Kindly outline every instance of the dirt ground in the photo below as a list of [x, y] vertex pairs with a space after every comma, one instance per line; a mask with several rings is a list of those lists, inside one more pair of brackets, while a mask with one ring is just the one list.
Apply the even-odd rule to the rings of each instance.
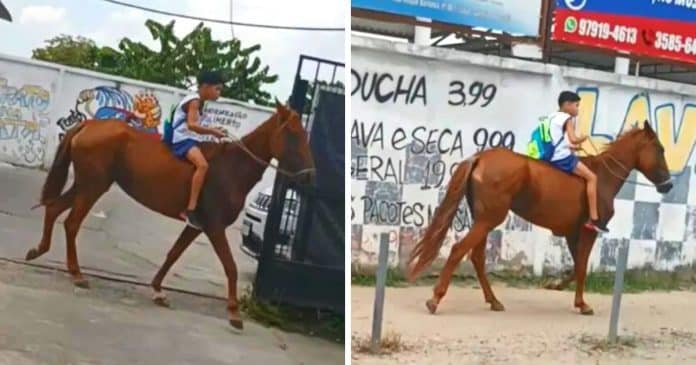
[[[492, 312], [485, 303], [480, 289], [452, 286], [434, 316], [428, 313], [424, 303], [431, 294], [431, 287], [388, 288], [385, 301], [383, 333], [402, 337], [399, 342], [409, 348], [392, 354], [378, 356], [352, 352], [352, 364], [366, 365], [381, 364], [477, 364], [513, 364], [517, 365], [562, 364], [566, 365], [585, 364], [629, 364], [633, 365], [654, 364], [696, 364], [696, 292], [658, 292], [623, 295], [619, 326], [622, 345], [608, 347], [605, 341], [608, 330], [611, 302], [611, 295], [587, 294], [585, 299], [595, 310], [595, 316], [582, 316], [572, 309], [574, 293], [534, 289], [516, 289], [498, 285], [493, 288], [498, 298], [506, 307], [506, 312]], [[374, 295], [374, 287], [352, 287], [352, 316], [353, 346], [370, 336]]]

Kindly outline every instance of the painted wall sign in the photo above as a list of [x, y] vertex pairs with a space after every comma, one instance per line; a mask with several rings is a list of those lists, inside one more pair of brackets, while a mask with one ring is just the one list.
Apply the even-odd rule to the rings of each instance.
[[[351, 128], [351, 212], [353, 261], [364, 264], [374, 263], [381, 233], [389, 233], [392, 238], [390, 262], [394, 265], [402, 264], [428, 225], [443, 196], [453, 171], [460, 162], [480, 150], [501, 146], [522, 153], [539, 117], [555, 111], [558, 93], [563, 90], [575, 90], [582, 98], [577, 128], [581, 134], [590, 135], [599, 149], [621, 131], [647, 119], [653, 123], [664, 146], [668, 164], [676, 183], [674, 191], [663, 197], [652, 188], [626, 184], [615, 204], [616, 214], [610, 225], [611, 233], [598, 240], [592, 255], [591, 268], [612, 268], [616, 252], [611, 246], [624, 239], [631, 240], [630, 267], [648, 265], [670, 269], [696, 262], [696, 183], [693, 148], [696, 144], [696, 97], [640, 89], [610, 82], [601, 74], [591, 81], [569, 78], [570, 69], [553, 66], [551, 74], [525, 72], [532, 64], [508, 59], [514, 67], [502, 69], [490, 58], [466, 58], [466, 62], [447, 61], [449, 55], [439, 54], [436, 60], [427, 52], [406, 47], [400, 48], [354, 37], [350, 86], [352, 103]], [[489, 270], [531, 267], [539, 274], [544, 269], [558, 270], [572, 263], [564, 241], [510, 213], [507, 220], [489, 235], [487, 250]], [[445, 259], [452, 244], [466, 233], [472, 223], [467, 205], [463, 201], [440, 253]], [[630, 178], [647, 183], [643, 175], [634, 173]], [[454, 55], [449, 59], [465, 59]]]

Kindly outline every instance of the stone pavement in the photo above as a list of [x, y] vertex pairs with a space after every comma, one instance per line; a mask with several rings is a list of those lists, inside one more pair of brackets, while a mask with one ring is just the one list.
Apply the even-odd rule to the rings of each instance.
[[[74, 289], [65, 274], [0, 262], [0, 364], [216, 364], [239, 363], [290, 364], [343, 364], [343, 345], [309, 337], [289, 334], [255, 325], [247, 318], [243, 335], [233, 334], [226, 321], [223, 302], [180, 294], [170, 294], [174, 311], [151, 305], [149, 289], [125, 284], [117, 284], [88, 277], [93, 288], [88, 291]], [[78, 255], [83, 272], [101, 274], [149, 283], [184, 225], [150, 211], [135, 202], [114, 185], [97, 203], [84, 223], [77, 239]], [[26, 251], [39, 242], [44, 209], [29, 210], [38, 200], [45, 172], [0, 165], [0, 257], [23, 260]], [[226, 281], [222, 268], [207, 239], [202, 234], [174, 266], [165, 280], [163, 285], [226, 297]], [[228, 229], [228, 239], [239, 270], [239, 295], [253, 280], [257, 263], [239, 250], [241, 236], [236, 224]], [[51, 251], [32, 262], [65, 268], [64, 214], [55, 225]]]

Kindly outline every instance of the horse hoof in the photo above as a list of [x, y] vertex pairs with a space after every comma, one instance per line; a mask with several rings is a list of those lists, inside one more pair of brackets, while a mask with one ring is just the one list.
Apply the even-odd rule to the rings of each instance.
[[170, 308], [170, 304], [165, 294], [163, 293], [155, 293], [152, 299], [154, 303], [155, 304], [162, 307], [169, 308]]
[[426, 301], [426, 306], [431, 314], [435, 314], [435, 311], [436, 313], [438, 303], [433, 299], [430, 299]]
[[90, 286], [88, 281], [87, 280], [83, 278], [78, 278], [80, 279], [73, 279], [72, 281], [74, 285], [74, 286], [85, 289], [89, 289]]
[[229, 319], [229, 324], [234, 328], [238, 330], [243, 330], [243, 321], [240, 319]]
[[30, 261], [40, 256], [40, 255], [39, 251], [35, 248], [31, 248], [27, 253], [25, 259], [26, 261]]
[[594, 315], [594, 313], [593, 308], [586, 304], [580, 308], [580, 313], [583, 315]]
[[505, 311], [505, 309], [502, 303], [496, 301], [491, 303], [491, 310], [494, 311]]

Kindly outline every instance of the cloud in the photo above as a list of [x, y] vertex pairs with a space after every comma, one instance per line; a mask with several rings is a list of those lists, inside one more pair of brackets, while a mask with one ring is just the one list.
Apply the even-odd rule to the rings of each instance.
[[119, 42], [124, 38], [129, 38], [135, 41], [139, 41], [156, 50], [156, 43], [152, 38], [144, 24], [148, 18], [152, 18], [158, 21], [162, 20], [136, 9], [125, 9], [112, 12], [105, 17], [93, 28], [94, 30], [86, 34], [86, 37], [92, 39], [99, 45], [110, 46], [116, 48]]
[[[223, 39], [230, 38], [233, 34], [242, 41], [243, 46], [261, 44], [261, 49], [257, 55], [261, 58], [262, 62], [269, 65], [271, 72], [278, 74], [279, 81], [265, 88], [283, 101], [290, 95], [299, 57], [303, 54], [343, 62], [345, 58], [345, 32], [325, 32], [280, 30], [234, 26], [233, 31], [229, 25], [207, 23], [216, 38]], [[310, 0], [278, 1], [238, 1], [233, 2], [233, 20], [242, 22], [319, 27], [345, 27], [345, 11], [344, 0], [326, 0], [322, 1]], [[195, 16], [218, 19], [230, 19], [230, 0], [208, 0], [205, 7], [200, 7], [200, 0], [187, 0], [188, 13]], [[182, 30], [191, 24], [196, 25], [196, 21], [178, 22], [182, 24]], [[343, 77], [342, 73], [336, 77]]]
[[19, 24], [60, 24], [65, 20], [66, 10], [65, 8], [55, 7], [47, 5], [33, 5], [22, 8], [19, 18]]

